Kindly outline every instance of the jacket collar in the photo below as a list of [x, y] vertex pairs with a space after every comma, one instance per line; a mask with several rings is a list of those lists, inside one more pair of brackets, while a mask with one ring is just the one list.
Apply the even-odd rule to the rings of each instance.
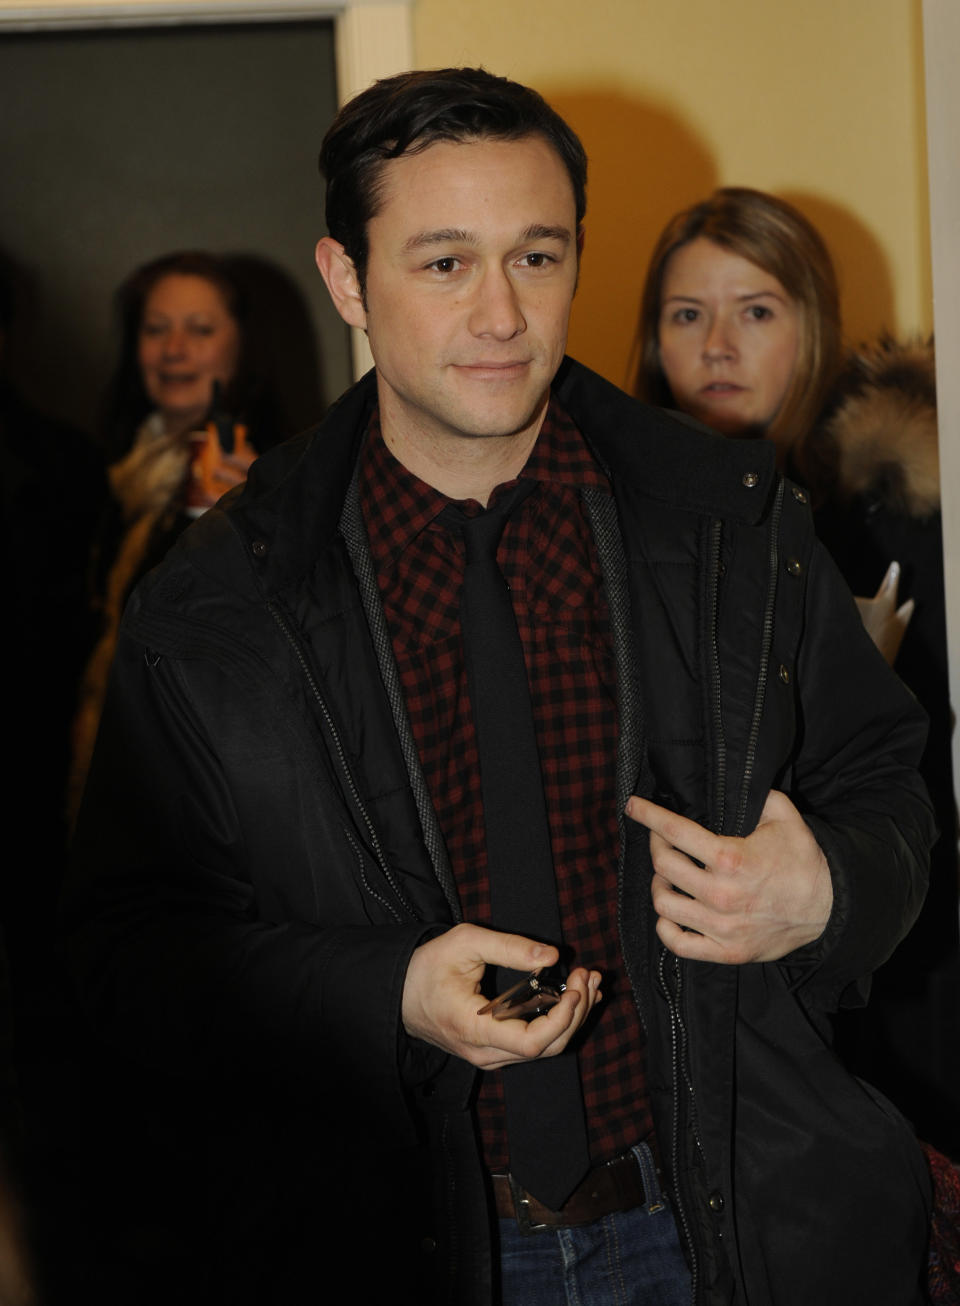
[[774, 446], [765, 440], [724, 438], [682, 415], [640, 403], [593, 372], [570, 359], [565, 359], [554, 381], [554, 390], [610, 475], [631, 485], [640, 495], [680, 508], [754, 525], [764, 515], [776, 481]]
[[333, 405], [320, 425], [272, 449], [255, 462], [242, 492], [225, 510], [251, 554], [262, 584], [272, 593], [305, 572], [335, 538], [348, 488], [355, 473], [359, 453], [376, 399], [375, 373], [371, 370]]
[[[725, 439], [680, 416], [638, 402], [588, 369], [567, 357], [555, 377], [554, 390], [609, 475], [632, 486], [639, 495], [683, 509], [753, 524], [764, 514], [776, 479], [773, 447], [764, 441]], [[376, 396], [375, 374], [371, 371], [341, 397], [319, 426], [263, 455], [254, 465], [244, 490], [224, 508], [249, 549], [262, 583], [270, 593], [304, 572], [333, 540]]]

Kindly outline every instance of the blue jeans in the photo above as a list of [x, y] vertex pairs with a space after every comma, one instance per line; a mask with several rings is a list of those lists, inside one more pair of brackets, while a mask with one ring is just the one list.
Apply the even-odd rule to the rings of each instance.
[[643, 1143], [633, 1149], [642, 1170], [647, 1204], [630, 1211], [613, 1214], [583, 1226], [546, 1230], [530, 1234], [521, 1233], [515, 1219], [499, 1220], [502, 1306], [689, 1306], [691, 1295], [690, 1275], [680, 1247], [672, 1213], [665, 1197], [661, 1193], [649, 1147]]

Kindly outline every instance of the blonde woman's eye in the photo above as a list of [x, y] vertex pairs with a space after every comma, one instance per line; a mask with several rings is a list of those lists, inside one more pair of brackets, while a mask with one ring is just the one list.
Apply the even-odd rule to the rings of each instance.
[[768, 320], [774, 316], [773, 311], [767, 306], [757, 304], [749, 306], [748, 315], [754, 320], [759, 321]]

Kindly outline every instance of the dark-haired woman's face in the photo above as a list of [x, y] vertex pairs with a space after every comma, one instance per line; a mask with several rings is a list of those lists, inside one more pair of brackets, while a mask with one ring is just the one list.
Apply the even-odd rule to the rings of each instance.
[[158, 280], [146, 298], [139, 334], [138, 356], [144, 388], [153, 405], [160, 412], [169, 431], [188, 431], [203, 420], [209, 408], [215, 380], [226, 386], [234, 378], [240, 349], [240, 330], [218, 287], [203, 277], [172, 272]]
[[801, 334], [801, 310], [776, 277], [744, 258], [701, 237], [674, 251], [664, 270], [658, 335], [661, 366], [678, 408], [724, 434], [763, 433], [778, 414], [789, 389], [798, 360]]

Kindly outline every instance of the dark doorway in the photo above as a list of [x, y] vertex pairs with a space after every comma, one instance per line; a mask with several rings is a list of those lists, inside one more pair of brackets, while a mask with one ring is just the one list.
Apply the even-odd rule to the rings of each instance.
[[335, 397], [351, 380], [347, 332], [331, 307], [313, 263], [313, 246], [323, 230], [322, 191], [316, 163], [320, 141], [337, 108], [331, 21], [12, 34], [0, 37], [0, 248], [18, 269], [17, 324], [9, 344], [11, 377], [34, 404], [93, 433], [98, 405], [114, 356], [112, 295], [134, 266], [183, 247], [249, 253], [276, 265], [280, 279], [289, 278], [305, 300], [302, 321], [282, 313], [291, 356], [305, 354], [314, 371], [313, 393], [303, 379], [292, 407], [298, 426], [316, 419], [320, 400]]

